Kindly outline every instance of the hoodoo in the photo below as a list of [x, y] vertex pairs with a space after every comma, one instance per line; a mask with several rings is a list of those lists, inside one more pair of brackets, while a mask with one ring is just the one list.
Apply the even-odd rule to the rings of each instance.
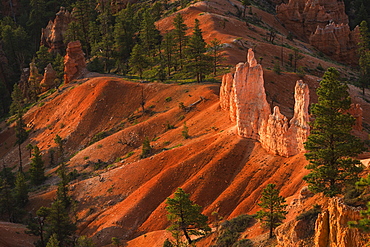
[[239, 63], [234, 74], [228, 73], [223, 78], [220, 93], [220, 104], [222, 109], [229, 110], [231, 120], [236, 123], [238, 134], [243, 137], [258, 140], [267, 151], [286, 157], [292, 156], [304, 151], [303, 143], [305, 142], [309, 133], [308, 118], [309, 92], [308, 86], [302, 81], [297, 81], [295, 89], [295, 97], [294, 116], [290, 121], [281, 113], [279, 107], [275, 106], [272, 115], [270, 110], [270, 106], [266, 99], [266, 95], [264, 86], [263, 71], [262, 66], [258, 64], [254, 56], [252, 49], [248, 49], [248, 63]]

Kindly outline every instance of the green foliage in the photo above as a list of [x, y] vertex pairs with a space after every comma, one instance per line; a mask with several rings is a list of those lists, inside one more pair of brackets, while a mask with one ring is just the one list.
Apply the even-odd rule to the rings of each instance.
[[72, 201], [72, 199], [68, 193], [69, 191], [69, 186], [70, 178], [68, 174], [67, 173], [66, 167], [64, 163], [62, 163], [58, 169], [57, 172], [59, 177], [61, 181], [58, 183], [57, 194], [57, 198], [56, 200], [62, 204], [65, 208], [67, 208], [71, 205]]
[[[225, 60], [225, 59], [223, 56], [222, 50], [224, 47], [224, 46], [221, 42], [221, 41], [215, 38], [216, 39], [211, 40], [210, 44], [208, 46], [210, 50], [210, 56], [212, 57], [213, 71], [213, 75], [216, 76], [217, 72], [217, 68], [220, 64], [221, 62]], [[247, 1], [249, 0], [244, 0]]]
[[21, 208], [22, 208], [27, 205], [28, 199], [28, 186], [27, 184], [23, 173], [19, 172], [16, 179], [15, 186], [13, 194], [14, 194], [14, 198], [16, 207]]
[[360, 83], [363, 90], [363, 94], [365, 94], [365, 88], [367, 88], [370, 84], [370, 33], [368, 29], [368, 26], [366, 21], [365, 20], [361, 22], [360, 27], [360, 41], [358, 44], [359, 63], [360, 67]]
[[186, 51], [186, 63], [185, 67], [187, 72], [188, 72], [195, 77], [198, 83], [203, 81], [204, 75], [209, 73], [212, 69], [211, 57], [205, 54], [206, 50], [206, 43], [203, 38], [202, 32], [200, 28], [199, 20], [195, 18], [195, 23], [192, 36], [190, 37]]
[[120, 239], [116, 237], [112, 237], [111, 242], [112, 240], [112, 245], [114, 245], [118, 247], [119, 247], [121, 243]]
[[46, 247], [60, 247], [60, 240], [59, 242], [57, 234], [54, 233], [49, 239], [49, 241], [47, 243]]
[[[370, 232], [370, 201], [368, 201], [367, 204], [367, 209], [360, 212], [362, 217], [362, 219], [361, 219], [356, 222], [357, 221], [352, 221], [348, 222], [348, 225], [353, 228], [357, 228], [365, 232]], [[361, 188], [365, 191], [368, 192], [370, 188], [370, 176], [369, 174], [367, 178], [362, 178], [358, 183], [357, 181], [356, 186]]]
[[274, 65], [273, 70], [276, 74], [281, 75], [281, 70], [280, 63], [279, 62], [275, 62]]
[[142, 147], [142, 152], [140, 156], [142, 159], [145, 158], [149, 157], [151, 155], [152, 149], [151, 144], [150, 146], [150, 141], [148, 137], [146, 137], [143, 142]]
[[95, 245], [93, 241], [87, 237], [85, 236], [80, 236], [77, 240], [77, 242], [75, 246], [76, 247], [94, 247]]
[[169, 239], [166, 239], [163, 244], [163, 247], [174, 247], [174, 246]]
[[186, 123], [185, 121], [183, 125], [182, 136], [185, 138], [183, 139], [188, 139], [190, 137], [188, 132], [188, 128], [186, 124]]
[[133, 47], [132, 52], [129, 60], [129, 64], [133, 73], [138, 73], [140, 78], [141, 80], [142, 78], [142, 77], [144, 69], [148, 67], [150, 63], [148, 58], [144, 52], [144, 50], [142, 46], [138, 44], [137, 44]]
[[262, 191], [262, 196], [258, 205], [262, 207], [263, 209], [257, 212], [257, 219], [261, 220], [264, 226], [268, 227], [270, 231], [269, 236], [271, 239], [273, 236], [273, 229], [280, 225], [282, 221], [287, 213], [285, 210], [286, 206], [285, 202], [285, 198], [279, 195], [279, 190], [274, 188], [277, 186], [274, 184], [268, 184], [266, 188]]
[[41, 153], [36, 144], [34, 147], [33, 145], [33, 157], [31, 160], [31, 166], [29, 171], [30, 173], [31, 183], [35, 185], [39, 185], [43, 183], [44, 182], [46, 178], [44, 172], [45, 169], [44, 164]]
[[[244, 244], [249, 243], [249, 240], [245, 239], [247, 241], [237, 241], [240, 236], [240, 233], [246, 230], [247, 226], [248, 228], [254, 220], [252, 216], [248, 215], [240, 215], [230, 220], [225, 221], [221, 225], [221, 232], [217, 238], [217, 246], [219, 247], [240, 246], [245, 246], [241, 244]], [[242, 242], [247, 242], [245, 243]]]
[[358, 179], [358, 175], [363, 169], [361, 163], [354, 157], [364, 151], [364, 147], [362, 142], [351, 134], [352, 127], [354, 123], [354, 118], [349, 114], [345, 112], [350, 108], [351, 100], [347, 90], [347, 86], [339, 81], [339, 72], [333, 68], [329, 68], [325, 73], [323, 79], [320, 83], [320, 87], [317, 89], [318, 99], [318, 103], [312, 105], [311, 112], [314, 118], [313, 122], [310, 123], [311, 127], [311, 131], [305, 146], [308, 153], [305, 154], [306, 158], [310, 163], [305, 168], [312, 171], [303, 179], [308, 182], [310, 190], [315, 193], [323, 192], [327, 196], [331, 197], [341, 193], [348, 182], [354, 184]]
[[51, 55], [48, 51], [48, 48], [42, 45], [41, 47], [40, 45], [39, 51], [36, 52], [36, 56], [35, 63], [39, 73], [43, 75], [44, 69], [48, 64], [53, 62], [53, 60], [52, 53]]
[[179, 236], [183, 234], [186, 238], [190, 245], [192, 241], [189, 235], [204, 235], [211, 230], [207, 223], [208, 217], [201, 213], [202, 207], [194, 203], [190, 199], [190, 194], [185, 193], [183, 189], [179, 188], [175, 191], [174, 198], [167, 198], [166, 203], [167, 204], [166, 209], [168, 213], [167, 216], [171, 222], [171, 226], [166, 230], [170, 231], [176, 240], [179, 240]]
[[309, 210], [302, 213], [296, 217], [296, 220], [316, 220], [317, 217], [320, 212], [321, 214], [321, 209], [320, 205], [316, 204], [314, 204], [312, 209]]
[[173, 32], [173, 35], [176, 46], [176, 52], [177, 56], [176, 60], [178, 61], [178, 64], [182, 70], [183, 64], [184, 54], [183, 54], [186, 42], [187, 41], [186, 32], [188, 28], [184, 22], [184, 20], [181, 14], [177, 14], [174, 19], [173, 24], [175, 28]]

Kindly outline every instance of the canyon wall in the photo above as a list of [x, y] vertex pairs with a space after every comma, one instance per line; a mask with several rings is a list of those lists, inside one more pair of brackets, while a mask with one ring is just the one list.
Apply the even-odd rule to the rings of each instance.
[[279, 107], [275, 106], [271, 115], [271, 108], [266, 99], [266, 95], [264, 86], [263, 71], [262, 66], [258, 64], [254, 56], [252, 49], [248, 50], [247, 63], [239, 63], [234, 74], [229, 73], [223, 76], [220, 92], [220, 105], [223, 110], [229, 111], [230, 119], [236, 123], [238, 135], [260, 141], [262, 146], [268, 151], [286, 157], [294, 155], [304, 151], [303, 142], [306, 140], [309, 133], [309, 128], [307, 123], [308, 119], [309, 91], [308, 86], [301, 81], [297, 81], [295, 89], [295, 97], [294, 116], [290, 121], [281, 113]]
[[323, 0], [290, 0], [287, 4], [282, 4], [276, 7], [277, 16], [287, 29], [295, 34], [299, 38], [305, 41], [309, 41], [313, 46], [325, 54], [338, 61], [350, 64], [357, 64], [356, 51], [356, 45], [358, 42], [358, 30], [350, 31], [348, 17], [345, 12], [345, 6], [343, 1], [335, 0], [331, 0], [327, 1]]

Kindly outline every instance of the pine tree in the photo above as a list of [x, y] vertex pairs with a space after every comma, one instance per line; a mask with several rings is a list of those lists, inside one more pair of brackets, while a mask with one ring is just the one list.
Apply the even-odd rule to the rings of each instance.
[[215, 38], [210, 43], [209, 47], [211, 51], [210, 52], [211, 58], [212, 56], [213, 66], [213, 75], [216, 76], [217, 70], [217, 68], [221, 62], [222, 61], [224, 60], [223, 53], [222, 55], [223, 44], [221, 44], [221, 41]]
[[164, 50], [164, 58], [167, 69], [167, 73], [169, 77], [171, 74], [171, 68], [173, 67], [174, 61], [174, 51], [175, 45], [173, 32], [167, 32], [164, 37], [162, 44], [162, 46]]
[[59, 242], [57, 234], [54, 233], [49, 239], [48, 243], [47, 243], [46, 247], [60, 247], [60, 240]]
[[46, 218], [49, 214], [50, 210], [50, 208], [41, 206], [36, 213], [36, 218], [31, 215], [30, 216], [27, 223], [27, 229], [28, 229], [25, 233], [30, 234], [40, 237], [40, 241], [39, 239], [35, 244], [37, 246], [44, 247], [46, 244], [47, 238], [46, 229], [47, 227]]
[[203, 38], [201, 29], [200, 28], [199, 20], [195, 18], [195, 24], [192, 36], [190, 37], [188, 46], [186, 50], [187, 60], [186, 66], [186, 70], [195, 76], [198, 83], [202, 81], [205, 74], [208, 74], [211, 70], [211, 60], [209, 56], [204, 54], [206, 51], [206, 43]]
[[279, 196], [279, 190], [274, 188], [277, 186], [274, 184], [268, 184], [266, 188], [262, 191], [262, 196], [258, 205], [264, 209], [257, 212], [257, 218], [263, 222], [263, 225], [269, 227], [269, 238], [273, 238], [273, 230], [278, 226], [279, 226], [287, 213], [285, 210], [286, 206], [284, 197]]
[[6, 180], [2, 179], [0, 179], [0, 214], [5, 215], [6, 215], [9, 221], [12, 222], [14, 221], [14, 199], [12, 194], [11, 187]]
[[29, 171], [30, 173], [31, 183], [35, 185], [39, 185], [43, 183], [44, 182], [46, 178], [44, 172], [45, 168], [44, 167], [44, 162], [43, 162], [41, 153], [36, 144], [33, 149], [33, 157], [31, 160], [31, 166]]
[[166, 209], [168, 213], [167, 217], [171, 221], [171, 225], [168, 229], [177, 239], [177, 234], [182, 233], [186, 238], [189, 244], [193, 243], [189, 235], [203, 235], [211, 230], [207, 223], [208, 217], [201, 213], [202, 207], [194, 203], [190, 199], [190, 194], [186, 194], [183, 189], [179, 188], [175, 191], [174, 198], [167, 198], [166, 203], [167, 204]]
[[16, 207], [21, 208], [22, 208], [27, 204], [28, 200], [28, 186], [27, 184], [23, 173], [19, 172], [16, 179], [14, 191], [14, 198]]
[[130, 59], [129, 60], [129, 64], [133, 73], [138, 73], [140, 78], [141, 80], [142, 78], [143, 70], [149, 66], [149, 62], [147, 57], [146, 56], [142, 47], [138, 44], [136, 44], [133, 48]]
[[146, 137], [143, 142], [142, 147], [142, 152], [140, 157], [142, 158], [146, 158], [150, 156], [152, 151], [152, 146], [151, 148], [150, 142], [148, 137]]
[[16, 135], [16, 144], [18, 145], [19, 163], [19, 171], [23, 173], [22, 159], [21, 144], [28, 138], [28, 134], [26, 130], [25, 129], [25, 124], [23, 120], [24, 107], [23, 98], [21, 91], [17, 83], [16, 85], [15, 83], [14, 88], [12, 94], [12, 103], [10, 107], [11, 108], [11, 112], [12, 114], [16, 114], [16, 125], [15, 129]]
[[[361, 210], [360, 213], [362, 217], [360, 220], [356, 221], [352, 221], [348, 222], [348, 225], [352, 228], [357, 228], [365, 232], [370, 232], [370, 203], [368, 200], [367, 205], [367, 209], [365, 210]], [[366, 178], [362, 178], [356, 183], [356, 187], [359, 188], [360, 188], [366, 192], [370, 189], [370, 176], [369, 174]]]
[[68, 193], [69, 191], [69, 178], [67, 173], [65, 164], [63, 162], [57, 171], [58, 175], [61, 180], [58, 185], [57, 192], [57, 201], [60, 201], [62, 205], [66, 208], [67, 208], [71, 205], [72, 201], [72, 199], [69, 195]]
[[363, 92], [363, 96], [365, 93], [365, 88], [367, 88], [370, 84], [370, 35], [366, 21], [362, 21], [360, 25], [360, 41], [358, 44], [359, 63], [360, 67], [360, 82]]
[[181, 14], [177, 14], [175, 18], [174, 19], [173, 24], [175, 28], [174, 31], [174, 40], [177, 46], [177, 53], [178, 57], [177, 59], [179, 63], [180, 68], [182, 69], [183, 67], [183, 61], [184, 57], [183, 53], [184, 49], [186, 46], [187, 37], [186, 36], [186, 30], [188, 29]]
[[304, 148], [309, 152], [305, 154], [306, 158], [310, 163], [305, 167], [311, 171], [304, 179], [309, 185], [309, 189], [315, 193], [323, 192], [327, 196], [331, 197], [341, 193], [347, 183], [354, 183], [358, 178], [359, 173], [363, 170], [361, 163], [354, 157], [364, 151], [363, 143], [357, 138], [350, 134], [355, 120], [349, 113], [346, 113], [350, 107], [351, 101], [348, 91], [347, 85], [339, 81], [339, 72], [334, 68], [329, 68], [325, 73], [323, 79], [320, 83], [320, 87], [317, 89], [318, 103], [312, 105], [311, 112], [314, 119], [311, 123], [311, 131]]
[[128, 69], [128, 61], [131, 52], [135, 43], [134, 40], [135, 34], [138, 30], [137, 20], [135, 18], [135, 13], [132, 6], [129, 2], [126, 8], [121, 10], [117, 15], [116, 22], [114, 28], [114, 40], [115, 56], [117, 60], [120, 71], [124, 71], [126, 73]]
[[144, 50], [144, 54], [152, 59], [156, 54], [156, 49], [160, 43], [161, 39], [160, 31], [156, 28], [155, 24], [155, 20], [152, 15], [151, 16], [150, 10], [148, 10], [144, 12], [143, 18], [141, 22], [139, 36], [141, 42], [141, 46]]
[[52, 204], [50, 208], [49, 213], [46, 219], [49, 227], [47, 228], [49, 235], [56, 234], [56, 239], [60, 242], [60, 246], [71, 246], [72, 241], [71, 237], [73, 233], [74, 233], [76, 229], [76, 225], [72, 222], [68, 214], [68, 210], [64, 206], [62, 202], [56, 199]]
[[185, 121], [183, 125], [182, 136], [186, 139], [190, 138], [189, 137], [188, 128], [186, 124], [186, 123]]
[[41, 74], [43, 74], [45, 68], [48, 64], [53, 62], [53, 57], [50, 52], [49, 54], [48, 48], [42, 45], [41, 45], [39, 49], [36, 53], [36, 57], [35, 62], [37, 69], [38, 67], [38, 72]]

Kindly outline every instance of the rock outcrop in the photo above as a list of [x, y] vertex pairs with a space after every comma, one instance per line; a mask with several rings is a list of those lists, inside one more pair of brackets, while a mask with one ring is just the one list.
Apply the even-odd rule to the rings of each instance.
[[51, 64], [49, 63], [46, 67], [45, 69], [43, 78], [41, 82], [40, 83], [41, 88], [42, 92], [44, 92], [50, 89], [55, 86], [56, 72], [53, 68]]
[[47, 26], [47, 27], [42, 29], [41, 40], [41, 45], [43, 45], [49, 48], [49, 52], [56, 53], [60, 53], [60, 54], [65, 51], [64, 37], [68, 27], [68, 25], [72, 20], [72, 16], [70, 12], [66, 9], [64, 7], [60, 7], [60, 9], [55, 18], [54, 21], [50, 20]]
[[318, 217], [316, 221], [315, 230], [315, 236], [314, 240], [315, 244], [315, 247], [320, 247], [324, 246], [333, 247], [358, 247], [365, 246], [365, 243], [363, 241], [363, 237], [359, 230], [355, 229], [350, 229], [347, 224], [348, 221], [356, 221], [360, 219], [360, 214], [358, 208], [351, 207], [344, 204], [341, 198], [332, 198], [329, 202], [327, 209], [322, 212]]
[[345, 6], [343, 1], [333, 0], [289, 0], [288, 4], [282, 4], [276, 7], [277, 16], [281, 22], [285, 24], [286, 28], [302, 39], [308, 40], [311, 34], [314, 33], [318, 25], [321, 29], [331, 22], [338, 23], [348, 24], [348, 17], [345, 13]]
[[295, 88], [295, 97], [294, 116], [290, 121], [281, 113], [279, 107], [275, 106], [272, 115], [270, 110], [270, 106], [267, 101], [265, 92], [262, 66], [258, 64], [251, 49], [249, 49], [247, 63], [239, 63], [234, 74], [231, 73], [224, 75], [220, 91], [220, 105], [223, 110], [228, 110], [232, 121], [236, 123], [238, 134], [243, 137], [258, 140], [266, 150], [279, 155], [288, 157], [304, 151], [303, 142], [306, 140], [309, 133], [309, 128], [307, 123], [308, 119], [309, 91], [308, 86], [301, 81], [298, 81]]
[[277, 16], [287, 29], [292, 32], [298, 37], [309, 42], [320, 51], [338, 61], [350, 64], [355, 64], [357, 60], [356, 57], [356, 50], [355, 48], [358, 41], [357, 35], [358, 31], [350, 31], [348, 17], [345, 12], [345, 6], [343, 1], [335, 0], [331, 0], [327, 1], [323, 0], [289, 0], [288, 4], [282, 4], [276, 7]]
[[340, 61], [349, 64], [356, 64], [357, 62], [356, 48], [359, 40], [358, 37], [358, 27], [353, 31], [351, 31], [348, 24], [339, 24], [331, 23], [323, 27], [318, 26], [315, 32], [309, 37], [310, 44], [327, 55], [338, 61]]
[[67, 47], [67, 53], [65, 57], [64, 58], [64, 73], [65, 71], [64, 78], [66, 85], [76, 79], [78, 79], [82, 77], [88, 72], [86, 68], [86, 63], [84, 55], [80, 41], [73, 41], [75, 42], [70, 42]]

